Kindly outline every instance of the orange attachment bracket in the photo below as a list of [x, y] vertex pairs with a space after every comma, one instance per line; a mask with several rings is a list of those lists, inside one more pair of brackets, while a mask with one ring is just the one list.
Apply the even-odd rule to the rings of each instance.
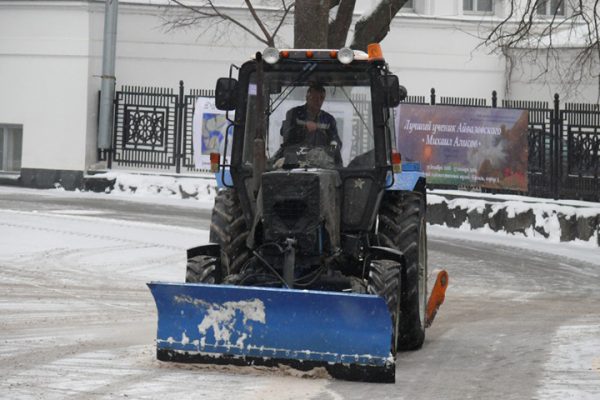
[[448, 274], [446, 270], [441, 270], [437, 275], [436, 281], [427, 304], [425, 327], [430, 327], [436, 315], [438, 310], [443, 303], [445, 299], [445, 294], [448, 284], [449, 278]]

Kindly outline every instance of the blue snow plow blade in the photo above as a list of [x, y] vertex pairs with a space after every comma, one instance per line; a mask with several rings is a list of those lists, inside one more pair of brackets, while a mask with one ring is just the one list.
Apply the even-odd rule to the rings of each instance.
[[150, 282], [149, 286], [156, 302], [158, 313], [157, 358], [164, 361], [273, 366], [285, 364], [301, 370], [307, 370], [323, 365], [333, 377], [352, 380], [379, 382], [394, 382], [395, 364], [391, 353], [392, 329], [391, 318], [384, 300], [380, 296], [331, 292], [220, 285]]

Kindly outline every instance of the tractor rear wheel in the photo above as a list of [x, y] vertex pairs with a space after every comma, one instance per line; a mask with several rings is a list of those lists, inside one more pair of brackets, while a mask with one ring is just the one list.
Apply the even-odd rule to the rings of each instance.
[[224, 276], [237, 273], [250, 257], [250, 253], [246, 245], [246, 240], [248, 236], [248, 230], [245, 218], [236, 192], [232, 189], [222, 189], [218, 193], [215, 199], [215, 204], [212, 212], [209, 241], [213, 243], [218, 243], [221, 247], [221, 264]]
[[387, 192], [382, 201], [379, 216], [379, 230], [378, 235], [381, 245], [397, 249], [404, 254], [406, 262], [405, 266], [402, 270], [402, 283], [400, 297], [400, 312], [397, 350], [413, 350], [421, 348], [425, 337], [425, 322], [427, 291], [427, 243], [425, 217], [425, 202], [423, 194], [416, 192]]
[[214, 257], [200, 255], [192, 258], [188, 259], [186, 271], [186, 283], [204, 283], [213, 284], [221, 282], [220, 270], [217, 266], [217, 259]]
[[399, 326], [400, 300], [401, 274], [401, 265], [393, 261], [383, 260], [372, 260], [370, 269], [367, 290], [368, 294], [375, 294], [380, 296], [385, 300], [392, 319], [392, 341], [391, 346], [392, 350], [392, 354], [396, 355], [397, 349], [397, 337]]

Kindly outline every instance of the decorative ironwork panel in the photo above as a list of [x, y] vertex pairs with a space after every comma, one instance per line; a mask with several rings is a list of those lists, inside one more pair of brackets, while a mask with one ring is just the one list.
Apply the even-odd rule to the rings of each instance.
[[575, 175], [592, 177], [598, 175], [600, 137], [600, 127], [567, 126], [568, 148], [568, 166], [567, 170], [570, 175]]
[[122, 147], [130, 149], [140, 149], [155, 150], [163, 148], [166, 143], [165, 127], [166, 117], [169, 112], [168, 107], [158, 108], [159, 107], [148, 108], [135, 105], [124, 105], [124, 122]]
[[554, 159], [553, 155], [554, 153], [553, 146], [554, 142], [551, 124], [553, 117], [553, 112], [550, 108], [548, 102], [534, 101], [510, 100], [504, 100], [501, 102], [502, 108], [528, 110], [529, 114], [528, 131], [528, 178], [529, 194], [544, 197], [552, 197]]
[[560, 115], [564, 125], [562, 138], [566, 145], [562, 155], [566, 159], [565, 166], [562, 191], [566, 197], [596, 201], [600, 201], [600, 115], [599, 104], [571, 104], [567, 103]]
[[117, 92], [115, 102], [115, 123], [113, 139], [113, 161], [117, 166], [169, 169], [176, 166], [179, 152], [177, 146], [177, 135], [179, 122], [177, 114], [178, 106], [178, 96], [173, 93], [173, 89], [124, 86], [121, 91]]

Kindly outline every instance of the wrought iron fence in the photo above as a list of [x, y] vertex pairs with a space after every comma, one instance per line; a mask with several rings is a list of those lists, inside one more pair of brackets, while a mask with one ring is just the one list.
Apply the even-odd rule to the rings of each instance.
[[570, 198], [591, 197], [600, 200], [600, 111], [597, 104], [572, 104], [567, 103], [564, 110], [560, 110], [560, 120], [562, 124], [557, 125], [560, 143], [560, 155], [562, 159], [559, 172], [561, 193]]
[[194, 166], [192, 141], [193, 119], [195, 100], [199, 97], [214, 97], [213, 91], [192, 89], [186, 96], [182, 80], [179, 86], [177, 93], [170, 88], [127, 86], [122, 86], [121, 90], [116, 92], [114, 102], [113, 146], [111, 151], [101, 153], [99, 158], [107, 161], [109, 169], [115, 166], [149, 169], [172, 170], [178, 174], [183, 170], [190, 172], [202, 172]]
[[[529, 110], [529, 125], [528, 195], [550, 198], [567, 198], [600, 201], [600, 104], [565, 104], [564, 109], [560, 110], [560, 100], [557, 94], [552, 102], [534, 101], [501, 100], [500, 108]], [[171, 170], [179, 174], [183, 169], [188, 172], [201, 172], [194, 166], [192, 139], [194, 106], [197, 97], [214, 97], [214, 91], [193, 89], [186, 94], [181, 80], [177, 92], [167, 88], [124, 86], [115, 94], [114, 107], [113, 150], [99, 155], [108, 161], [108, 167], [117, 166]], [[429, 99], [425, 96], [409, 96], [405, 102], [416, 104], [481, 107], [498, 107], [497, 91], [492, 91], [491, 106], [487, 106], [487, 99], [480, 98], [440, 97], [437, 102], [435, 89], [431, 89]]]

